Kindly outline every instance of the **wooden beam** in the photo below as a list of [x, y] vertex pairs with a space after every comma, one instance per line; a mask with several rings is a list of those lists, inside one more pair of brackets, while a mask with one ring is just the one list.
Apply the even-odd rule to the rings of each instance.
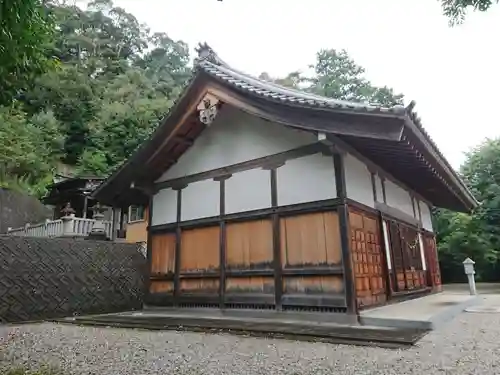
[[172, 139], [173, 142], [184, 145], [189, 147], [193, 145], [195, 140], [179, 136], [174, 136]]
[[419, 226], [419, 221], [410, 215], [396, 208], [387, 205], [387, 204], [379, 202], [375, 202], [375, 208], [381, 212], [394, 218], [403, 222], [405, 222], [415, 226]]
[[383, 177], [381, 177], [381, 183], [383, 199], [383, 203], [386, 204], [387, 204], [386, 186], [385, 183], [386, 179]]
[[409, 192], [411, 200], [413, 215], [414, 218], [417, 218], [416, 211], [415, 203], [415, 199], [412, 193], [410, 192]]
[[182, 229], [202, 227], [204, 226], [217, 225], [222, 218], [226, 224], [230, 222], [237, 222], [248, 221], [265, 218], [272, 218], [272, 214], [276, 213], [281, 216], [289, 215], [296, 215], [308, 213], [313, 213], [331, 211], [335, 210], [338, 205], [341, 204], [339, 198], [335, 198], [325, 200], [310, 202], [261, 209], [239, 213], [226, 214], [221, 218], [219, 215], [215, 216], [185, 221], [156, 225], [151, 228], [154, 233], [171, 232], [176, 230], [179, 225]]
[[270, 165], [283, 164], [285, 161], [319, 153], [326, 146], [319, 142], [304, 146], [291, 150], [272, 155], [251, 160], [212, 170], [170, 180], [155, 183], [155, 189], [158, 190], [179, 186], [185, 186], [190, 183], [209, 179], [213, 179], [224, 176], [248, 170], [266, 167]]
[[339, 219], [340, 233], [340, 240], [342, 257], [342, 261], [344, 269], [344, 280], [345, 300], [348, 314], [357, 314], [357, 308], [354, 277], [352, 267], [352, 263], [350, 247], [350, 234], [349, 221], [346, 191], [346, 184], [344, 164], [344, 155], [339, 152], [334, 152], [333, 157], [333, 163], [335, 171], [335, 177], [337, 196], [340, 200], [341, 203], [337, 209]]
[[376, 175], [375, 172], [371, 172], [371, 181], [373, 197], [374, 202], [377, 202], [377, 197], [376, 180], [375, 179]]

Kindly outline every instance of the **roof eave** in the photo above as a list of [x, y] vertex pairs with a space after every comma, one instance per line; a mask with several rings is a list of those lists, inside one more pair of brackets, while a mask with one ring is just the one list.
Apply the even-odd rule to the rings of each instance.
[[118, 180], [123, 179], [125, 183], [126, 187], [122, 184], [118, 184], [121, 190], [130, 189], [130, 183], [134, 181], [133, 176], [126, 176], [127, 173], [132, 174], [132, 172], [140, 164], [143, 168], [145, 163], [155, 154], [156, 150], [154, 143], [156, 139], [162, 136], [166, 127], [172, 119], [173, 114], [182, 113], [189, 104], [194, 91], [199, 91], [205, 78], [206, 78], [201, 70], [195, 70], [190, 80], [187, 84], [180, 97], [177, 99], [172, 107], [164, 117], [160, 124], [147, 140], [143, 142], [133, 154], [105, 180], [94, 190], [91, 197], [106, 204], [113, 205], [116, 196], [115, 189], [111, 187], [117, 184]]
[[422, 126], [418, 121], [415, 114], [409, 113], [405, 116], [405, 126], [412, 131], [422, 143], [426, 149], [434, 158], [459, 190], [461, 194], [458, 198], [463, 202], [464, 206], [465, 212], [470, 212], [477, 207], [479, 203], [468, 188], [463, 181], [437, 147], [428, 134], [424, 131]]

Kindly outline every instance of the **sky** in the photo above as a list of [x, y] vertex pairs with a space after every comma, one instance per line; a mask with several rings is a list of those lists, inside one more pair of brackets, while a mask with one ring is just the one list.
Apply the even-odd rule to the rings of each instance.
[[225, 62], [238, 69], [254, 75], [266, 72], [278, 78], [296, 70], [307, 70], [308, 65], [314, 63], [316, 51], [328, 48], [345, 49], [355, 61], [366, 69], [366, 77], [375, 85], [386, 85], [405, 95], [406, 104], [415, 99], [417, 111], [425, 128], [449, 161], [457, 169], [464, 160], [465, 153], [488, 137], [500, 136], [500, 129], [496, 105], [498, 101], [494, 90], [500, 86], [500, 53], [495, 40], [500, 34], [500, 4], [485, 13], [470, 13], [463, 25], [450, 27], [437, 0], [222, 0], [114, 0], [114, 4], [135, 15], [140, 22], [148, 24], [152, 31], [166, 32], [172, 39], [185, 41], [193, 50], [199, 42], [207, 42]]

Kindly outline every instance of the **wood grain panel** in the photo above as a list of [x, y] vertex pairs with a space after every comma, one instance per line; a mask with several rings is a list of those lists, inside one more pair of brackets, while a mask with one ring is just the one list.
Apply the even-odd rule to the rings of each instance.
[[321, 294], [344, 293], [343, 277], [341, 276], [331, 275], [333, 276], [287, 276], [283, 278], [283, 289], [285, 294]]
[[339, 264], [341, 261], [341, 253], [338, 214], [335, 212], [323, 212], [282, 218], [280, 221], [281, 239], [281, 257], [283, 266], [311, 266]]
[[180, 278], [180, 289], [181, 293], [195, 293], [214, 294], [218, 294], [219, 290], [219, 279], [210, 278], [206, 278], [192, 279], [193, 278], [185, 279]]
[[151, 281], [150, 288], [150, 292], [153, 293], [173, 293], [173, 282], [171, 281]]
[[253, 277], [230, 277], [226, 279], [226, 292], [231, 293], [268, 293], [266, 294], [274, 293], [274, 277], [251, 276]]
[[380, 234], [379, 219], [361, 211], [350, 209], [349, 218], [351, 241], [352, 266], [355, 280], [357, 304], [359, 308], [380, 304], [386, 301], [387, 297], [384, 279], [385, 275], [383, 267], [383, 257]]
[[153, 275], [158, 274], [165, 274], [174, 273], [175, 267], [175, 245], [176, 241], [175, 234], [171, 233], [164, 234], [152, 234], [152, 255], [151, 272]]
[[220, 230], [219, 225], [215, 227], [206, 227], [194, 229], [183, 230], [181, 234], [181, 245], [180, 266], [181, 272], [192, 272], [211, 271], [218, 270], [220, 265], [220, 249], [219, 245], [220, 241]]
[[258, 220], [254, 221], [226, 224], [226, 264], [228, 269], [270, 268], [273, 260], [273, 245], [272, 220]]

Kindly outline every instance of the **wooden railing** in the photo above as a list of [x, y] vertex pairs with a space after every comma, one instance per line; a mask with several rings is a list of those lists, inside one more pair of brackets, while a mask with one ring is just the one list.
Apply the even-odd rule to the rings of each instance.
[[[32, 224], [26, 224], [24, 227], [7, 230], [9, 235], [35, 237], [84, 237], [88, 236], [96, 222], [95, 220], [91, 219], [80, 218], [72, 216], [68, 216], [61, 219], [51, 221], [47, 219], [44, 223]], [[104, 227], [108, 238], [111, 238], [112, 225], [111, 221], [103, 221]]]

